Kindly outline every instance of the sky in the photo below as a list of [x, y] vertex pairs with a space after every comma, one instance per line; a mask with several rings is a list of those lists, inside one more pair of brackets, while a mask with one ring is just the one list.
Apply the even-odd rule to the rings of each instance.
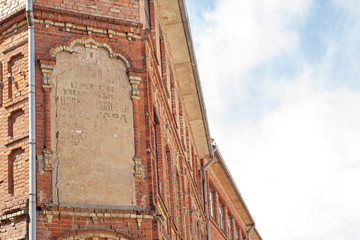
[[354, 0], [186, 0], [201, 82], [204, 95], [211, 135], [215, 140], [256, 223], [256, 227], [264, 240], [360, 240], [360, 66], [360, 1]]

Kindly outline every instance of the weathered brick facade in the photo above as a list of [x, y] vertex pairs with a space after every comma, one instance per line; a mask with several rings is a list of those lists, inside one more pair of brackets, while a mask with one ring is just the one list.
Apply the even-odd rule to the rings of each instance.
[[[36, 133], [37, 239], [207, 239], [206, 225], [209, 224], [211, 239], [236, 239], [236, 230], [246, 239], [246, 233], [253, 221], [234, 185], [220, 155], [215, 152], [215, 162], [203, 172], [202, 167], [211, 160], [213, 154], [199, 82], [183, 3], [171, 0], [150, 1], [142, 0], [99, 0], [59, 1], [35, 0], [34, 5], [35, 33]], [[28, 35], [24, 1], [4, 1], [0, 6], [0, 225], [0, 239], [28, 239], [29, 132], [28, 87]], [[221, 202], [224, 208], [225, 227], [221, 230], [218, 209], [215, 217], [206, 218], [203, 178], [207, 188], [214, 192], [216, 210]], [[261, 239], [256, 230], [251, 233], [251, 239]], [[228, 215], [232, 220], [232, 228], [228, 227]], [[210, 197], [207, 190], [206, 199]], [[222, 179], [230, 179], [230, 183]]]

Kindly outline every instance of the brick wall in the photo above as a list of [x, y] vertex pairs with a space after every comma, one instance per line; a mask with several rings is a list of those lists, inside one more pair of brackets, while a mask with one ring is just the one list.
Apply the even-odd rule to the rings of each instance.
[[[115, 53], [119, 53], [127, 59], [132, 67], [127, 70], [132, 75], [144, 79], [144, 65], [143, 58], [145, 47], [142, 38], [143, 33], [140, 25], [136, 25], [123, 19], [113, 19], [103, 18], [99, 20], [92, 19], [89, 15], [81, 14], [68, 15], [65, 17], [61, 14], [48, 14], [50, 10], [40, 9], [35, 13], [36, 23], [36, 32], [35, 41], [43, 44], [37, 44], [35, 51], [40, 60], [36, 64], [36, 86], [37, 96], [36, 101], [41, 108], [37, 108], [37, 155], [43, 157], [42, 147], [56, 151], [56, 146], [51, 140], [51, 103], [50, 99], [52, 89], [43, 88], [41, 65], [56, 64], [56, 59], [52, 59], [51, 54], [57, 46], [66, 46], [74, 40], [79, 39], [93, 39], [98, 42], [107, 44]], [[129, 217], [135, 215], [143, 216], [147, 214], [138, 210], [130, 211], [116, 211], [106, 210], [106, 206], [89, 209], [83, 205], [78, 208], [60, 208], [58, 215], [54, 214], [39, 217], [38, 239], [56, 239], [68, 234], [95, 229], [100, 229], [106, 232], [116, 232], [132, 239], [154, 239], [152, 230], [156, 224], [156, 219], [145, 219], [138, 223], [136, 219]], [[143, 112], [146, 88], [140, 83], [140, 100], [133, 103], [136, 156], [146, 160], [146, 140], [139, 137], [145, 129], [139, 125], [145, 121], [145, 115], [138, 112]], [[39, 168], [38, 183], [38, 207], [44, 210], [53, 210], [58, 208], [51, 207], [54, 203], [52, 188], [52, 183], [55, 172]], [[150, 184], [141, 177], [135, 177], [136, 201], [138, 209], [150, 209]], [[79, 217], [65, 216], [67, 211], [72, 214], [83, 213], [83, 210], [96, 216]], [[98, 217], [105, 214], [115, 214], [114, 217]], [[144, 172], [148, 171], [147, 166], [143, 162], [142, 166]], [[149, 212], [147, 216], [153, 216], [154, 212]], [[124, 217], [118, 217], [120, 213]]]
[[23, 215], [15, 217], [16, 218], [11, 218], [4, 220], [1, 221], [0, 235], [0, 239], [9, 240], [15, 240], [26, 239], [28, 235], [27, 229], [28, 229], [27, 225], [28, 225], [27, 221], [27, 217], [24, 213]]
[[[2, 24], [0, 28], [0, 124], [0, 210], [0, 216], [1, 222], [0, 235], [0, 239], [21, 239], [26, 236], [27, 224], [27, 219], [26, 214], [23, 210], [27, 208], [28, 196], [28, 118], [27, 82], [28, 80], [27, 60], [28, 56], [27, 51], [27, 29], [20, 19], [14, 17], [6, 24]], [[12, 13], [19, 9], [20, 5], [15, 4], [15, 1], [6, 1], [4, 4], [12, 7], [8, 11]], [[16, 26], [12, 28], [6, 28], [6, 26]], [[0, 7], [1, 11], [5, 9]]]
[[[37, 1], [34, 14], [35, 19], [36, 63], [36, 128], [38, 169], [37, 184], [37, 205], [42, 212], [50, 210], [51, 214], [40, 214], [38, 221], [38, 239], [56, 239], [66, 234], [100, 228], [105, 231], [115, 231], [136, 239], [155, 239], [164, 236], [174, 239], [176, 235], [183, 236], [187, 239], [204, 237], [204, 215], [201, 196], [201, 188], [198, 183], [197, 166], [195, 162], [199, 161], [194, 153], [194, 146], [187, 120], [187, 116], [181, 103], [181, 95], [166, 44], [161, 33], [161, 27], [154, 4], [150, 4], [152, 26], [150, 30], [143, 29], [140, 23], [134, 25], [133, 20], [139, 20], [139, 14], [130, 8], [137, 6], [137, 2], [122, 2], [115, 7], [121, 8], [124, 16], [109, 10], [110, 2], [105, 3], [98, 12], [84, 2], [70, 2], [58, 5], [56, 1]], [[50, 54], [59, 46], [66, 46], [75, 39], [91, 39], [110, 45], [113, 50], [126, 58], [130, 63], [129, 75], [140, 77], [139, 94], [140, 99], [133, 102], [136, 156], [141, 160], [142, 175], [135, 177], [136, 201], [136, 209], [150, 209], [149, 216], [161, 216], [150, 220], [144, 220], [140, 225], [137, 220], [126, 217], [102, 218], [64, 216], [65, 212], [78, 213], [84, 211], [84, 207], [67, 209], [58, 208], [54, 202], [52, 188], [53, 174], [51, 170], [45, 169], [45, 149], [54, 150], [55, 146], [51, 141], [51, 117], [50, 90], [43, 86], [44, 74], [41, 69], [41, 65], [53, 65], [57, 63]], [[1, 137], [7, 145], [1, 145], [1, 170], [8, 173], [1, 176], [2, 201], [6, 203], [1, 205], [2, 214], [10, 213], [19, 208], [26, 208], [28, 179], [28, 155], [27, 140], [28, 134], [27, 75], [27, 58], [26, 25], [18, 29], [7, 34], [2, 43], [2, 49], [9, 49], [1, 56], [3, 85], [2, 92]], [[12, 26], [8, 20], [4, 31], [25, 20], [24, 15], [18, 15]], [[4, 219], [2, 226], [19, 229], [20, 225]], [[137, 211], [124, 212], [130, 215], [145, 213]], [[85, 208], [87, 212], [94, 213], [101, 210]], [[11, 231], [6, 229], [6, 234], [0, 236], [7, 239]], [[47, 7], [56, 7], [58, 11], [54, 12]], [[59, 12], [63, 7], [76, 13], [68, 11]], [[23, 236], [24, 227], [17, 237]], [[93, 15], [104, 17], [95, 19]], [[11, 71], [11, 78], [6, 77]], [[53, 213], [56, 209], [57, 215]]]
[[[142, 160], [143, 176], [135, 178], [137, 208], [155, 209], [153, 213], [163, 216], [159, 222], [151, 221], [151, 227], [158, 226], [157, 230], [149, 235], [152, 240], [157, 234], [173, 238], [177, 235], [198, 238], [204, 236], [204, 214], [201, 209], [201, 191], [193, 176], [196, 171], [192, 162], [199, 160], [190, 153], [195, 148], [189, 130], [185, 111], [179, 103], [173, 106], [172, 101], [177, 102], [182, 98], [175, 79], [170, 79], [171, 60], [164, 44], [160, 47], [160, 24], [153, 24], [151, 31], [137, 27], [123, 19], [117, 20], [102, 18], [100, 22], [85, 14], [75, 15], [48, 14], [50, 10], [44, 8], [40, 9], [35, 13], [36, 23], [36, 42], [41, 43], [36, 45], [36, 52], [40, 59], [36, 70], [37, 86], [37, 100], [38, 106], [44, 106], [37, 109], [37, 154], [42, 156], [42, 147], [49, 149], [54, 149], [54, 145], [51, 141], [51, 121], [49, 101], [51, 90], [43, 90], [41, 80], [42, 76], [40, 64], [52, 62], [50, 54], [56, 46], [65, 46], [74, 39], [87, 39], [91, 38], [109, 45], [114, 51], [126, 57], [131, 62], [131, 74], [141, 77], [139, 101], [134, 102], [134, 123], [136, 154]], [[52, 201], [51, 184], [52, 172], [39, 170], [38, 182], [38, 206], [44, 209], [51, 205]], [[68, 232], [92, 228], [101, 226], [110, 231], [110, 226], [104, 226], [100, 222], [88, 226], [92, 219], [88, 218], [70, 227], [57, 227], [56, 231], [48, 224], [43, 223], [45, 227], [40, 228], [39, 236], [59, 236]], [[119, 219], [119, 226], [112, 225], [112, 228], [125, 232], [120, 226], [128, 223], [126, 219]], [[176, 123], [173, 114], [181, 116], [182, 124]], [[129, 232], [134, 239], [145, 239], [145, 236], [135, 236]], [[184, 227], [189, 220], [193, 223], [191, 227]], [[153, 19], [157, 16], [151, 4]], [[144, 232], [149, 231], [140, 227], [135, 230]], [[182, 139], [187, 135], [186, 146]], [[177, 185], [177, 192], [172, 188]]]
[[[115, 236], [136, 239], [153, 239], [152, 234], [153, 223], [154, 221], [150, 219], [141, 219], [141, 222], [135, 218], [136, 214], [130, 211], [103, 210], [99, 209], [96, 210], [92, 209], [61, 209], [53, 208], [52, 211], [42, 211], [37, 218], [39, 223], [37, 227], [38, 231], [37, 239], [58, 239], [62, 237], [65, 238], [72, 235], [74, 236], [91, 231], [95, 231], [107, 233], [114, 233]], [[146, 214], [146, 211], [136, 216], [151, 216]], [[61, 210], [60, 214], [54, 210]], [[114, 217], [120, 215], [125, 217]], [[129, 217], [130, 215], [134, 215], [134, 217]], [[70, 213], [73, 216], [69, 216]]]
[[25, 5], [25, 0], [2, 0], [4, 1], [0, 1], [0, 22], [7, 18], [8, 17], [16, 13], [22, 9], [24, 9], [26, 4]]
[[130, 21], [138, 22], [140, 18], [139, 9], [139, 4], [138, 0], [124, 0], [120, 1], [114, 0], [91, 0], [83, 1], [63, 0], [59, 1], [49, 0], [36, 0], [34, 3], [35, 10], [39, 8], [39, 7], [44, 8], [56, 9], [56, 11], [61, 11], [68, 12], [71, 16], [71, 13], [75, 13], [88, 14], [94, 17], [106, 17], [125, 20]]
[[[64, 239], [81, 234], [84, 238], [114, 239], [119, 236], [128, 239], [206, 239], [206, 220], [203, 200], [202, 175], [203, 159], [199, 159], [175, 69], [161, 25], [160, 14], [153, 1], [136, 0], [116, 1], [58, 1], [36, 0], [35, 5], [35, 25], [36, 131], [37, 179], [38, 239]], [[131, 95], [133, 112], [134, 146], [134, 194], [134, 206], [114, 206], [83, 204], [69, 206], [58, 201], [54, 192], [58, 190], [54, 185], [57, 180], [56, 162], [58, 150], [57, 143], [51, 141], [58, 132], [52, 127], [55, 106], [52, 106], [51, 70], [56, 66], [58, 52], [71, 50], [74, 42], [86, 48], [105, 48], [109, 55], [114, 56], [127, 64], [127, 75], [132, 85]], [[0, 90], [0, 173], [0, 239], [24, 239], [27, 229], [28, 149], [28, 109], [27, 90], [28, 86], [27, 55], [27, 32], [25, 14], [21, 11], [7, 18], [0, 27], [0, 62], [1, 78], [2, 84]], [[214, 177], [210, 175], [209, 180], [213, 182], [214, 188], [226, 206], [226, 212], [232, 214], [243, 231], [244, 227], [225, 196], [224, 189], [217, 185]], [[210, 220], [212, 239], [226, 239], [228, 232], [222, 233], [216, 221]], [[0, 10], [5, 11], [4, 6], [0, 6]]]

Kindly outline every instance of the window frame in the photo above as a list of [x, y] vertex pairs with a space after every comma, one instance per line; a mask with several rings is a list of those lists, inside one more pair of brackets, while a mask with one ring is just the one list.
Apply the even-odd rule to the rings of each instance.
[[151, 27], [151, 19], [150, 12], [151, 14], [150, 4], [150, 0], [145, 0], [144, 3], [145, 20], [145, 27], [146, 29], [150, 29]]
[[233, 225], [233, 219], [231, 215], [229, 213], [228, 216], [228, 220], [227, 218], [228, 222], [228, 238], [229, 240], [233, 240], [233, 228], [232, 223]]
[[235, 226], [235, 240], [240, 240], [240, 231], [238, 226], [236, 224]]
[[220, 229], [224, 231], [225, 232], [225, 206], [221, 201], [220, 199], [219, 201], [219, 221]]

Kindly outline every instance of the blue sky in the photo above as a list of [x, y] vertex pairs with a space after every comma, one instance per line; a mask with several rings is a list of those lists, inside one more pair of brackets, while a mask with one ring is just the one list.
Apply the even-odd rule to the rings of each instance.
[[360, 2], [355, 0], [270, 0], [186, 0], [187, 4], [212, 137], [215, 139], [232, 173], [264, 239], [317, 240], [360, 240], [360, 192], [357, 188], [360, 182], [360, 42]]

